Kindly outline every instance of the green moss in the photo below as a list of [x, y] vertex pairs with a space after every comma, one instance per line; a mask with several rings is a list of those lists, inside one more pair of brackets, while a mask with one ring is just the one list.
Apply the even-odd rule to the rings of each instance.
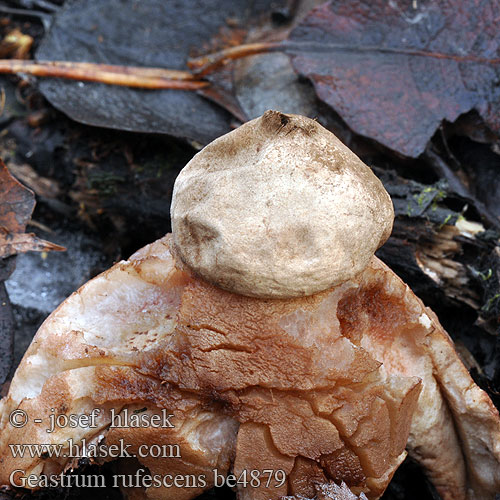
[[166, 157], [162, 154], [156, 154], [151, 160], [144, 162], [141, 166], [136, 167], [136, 171], [146, 176], [160, 178], [167, 172], [175, 168], [176, 168], [175, 156], [170, 156]]
[[88, 184], [90, 189], [96, 189], [101, 196], [109, 196], [113, 195], [117, 193], [118, 188], [117, 184], [125, 182], [125, 177], [110, 172], [102, 171], [97, 171], [91, 173], [88, 178]]
[[485, 312], [489, 312], [492, 307], [496, 301], [498, 301], [500, 298], [500, 293], [497, 293], [486, 302], [481, 309], [481, 311]]
[[478, 272], [478, 275], [482, 280], [486, 281], [490, 279], [492, 277], [493, 273], [492, 269], [490, 267], [487, 272], [488, 273]]
[[443, 226], [448, 224], [452, 218], [454, 214], [450, 214], [452, 213], [448, 214], [441, 224], [440, 224], [439, 228], [440, 230]]

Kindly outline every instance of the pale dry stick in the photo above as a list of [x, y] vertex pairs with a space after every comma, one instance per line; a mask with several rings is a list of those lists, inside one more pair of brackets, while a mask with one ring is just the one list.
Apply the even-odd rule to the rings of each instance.
[[8, 60], [0, 60], [0, 73], [6, 73], [10, 74], [23, 73], [41, 77], [54, 77], [85, 81], [99, 82], [107, 84], [149, 89], [167, 89], [196, 90], [208, 87], [210, 83], [202, 80], [188, 71], [173, 70], [158, 68], [150, 68], [90, 63], [59, 61], [38, 61], [16, 60], [6, 59]]
[[219, 67], [233, 60], [239, 59], [250, 56], [276, 51], [284, 51], [285, 46], [283, 42], [263, 42], [261, 43], [256, 43], [244, 44], [228, 48], [220, 51], [195, 58], [188, 61], [187, 65], [197, 77], [202, 77], [212, 72]]

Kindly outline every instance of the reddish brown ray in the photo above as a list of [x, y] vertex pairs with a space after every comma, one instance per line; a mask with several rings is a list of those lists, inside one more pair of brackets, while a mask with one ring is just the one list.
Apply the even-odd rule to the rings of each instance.
[[[123, 438], [135, 449], [158, 438], [163, 443], [176, 442], [182, 446], [182, 461], [159, 462], [147, 456], [139, 464], [161, 474], [169, 468], [183, 474], [203, 474], [216, 467], [225, 475], [232, 465], [236, 471], [270, 465], [285, 470], [286, 483], [279, 486], [280, 494], [309, 493], [316, 479], [345, 480], [356, 495], [364, 492], [370, 500], [380, 498], [405, 454], [404, 449], [409, 431], [411, 452], [425, 466], [444, 499], [490, 499], [498, 484], [499, 418], [487, 396], [474, 385], [435, 318], [394, 274], [376, 259], [356, 279], [313, 296], [287, 300], [266, 300], [233, 295], [194, 277], [172, 255], [168, 236], [148, 246], [83, 286], [54, 311], [38, 332], [13, 379], [8, 396], [0, 402], [0, 457], [0, 483], [8, 484], [9, 471], [18, 467], [35, 473], [64, 470], [68, 462], [37, 458], [18, 461], [9, 455], [8, 443], [47, 442], [43, 426], [30, 422], [24, 429], [12, 429], [5, 417], [17, 408], [47, 418], [52, 407], [63, 413], [88, 413], [95, 407], [102, 409], [98, 429], [59, 430], [51, 435], [52, 442], [64, 443], [67, 438], [97, 440], [107, 436], [113, 444]], [[109, 429], [111, 409], [121, 413], [126, 408], [142, 410], [152, 415], [167, 410], [176, 416], [175, 428], [154, 432], [150, 429]], [[205, 487], [163, 491], [148, 488], [141, 498], [192, 498]], [[239, 488], [239, 497], [251, 500], [267, 497], [264, 488]], [[466, 406], [466, 396], [471, 395], [475, 404]], [[451, 367], [454, 377], [451, 381], [445, 367]]]

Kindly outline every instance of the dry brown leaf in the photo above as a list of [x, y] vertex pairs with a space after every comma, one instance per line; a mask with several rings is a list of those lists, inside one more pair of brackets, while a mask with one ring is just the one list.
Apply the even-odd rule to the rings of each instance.
[[33, 192], [24, 186], [13, 177], [3, 162], [0, 159], [0, 258], [5, 258], [19, 253], [23, 253], [29, 251], [62, 251], [66, 249], [60, 246], [38, 238], [32, 233], [24, 233], [26, 226], [30, 219], [35, 205], [35, 201]]
[[4, 258], [13, 255], [30, 251], [66, 251], [65, 247], [61, 246], [39, 238], [33, 233], [12, 233], [8, 231], [3, 227], [0, 227], [0, 258]]
[[40, 176], [30, 165], [26, 164], [19, 165], [9, 163], [9, 168], [10, 172], [26, 186], [35, 192], [37, 196], [41, 196], [47, 198], [56, 198], [60, 192], [60, 188], [58, 184], [55, 180]]
[[35, 205], [35, 201], [33, 192], [25, 187], [11, 175], [4, 163], [0, 159], [0, 226], [4, 228], [8, 231], [17, 233], [24, 232], [26, 225], [30, 219]]

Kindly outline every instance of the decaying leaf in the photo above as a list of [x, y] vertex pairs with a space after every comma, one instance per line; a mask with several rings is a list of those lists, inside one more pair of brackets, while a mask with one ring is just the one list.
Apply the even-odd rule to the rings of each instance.
[[[71, 0], [56, 15], [51, 29], [40, 45], [36, 55], [38, 60], [58, 60], [92, 62], [133, 66], [144, 66], [182, 70], [186, 70], [186, 59], [200, 52], [207, 53], [226, 45], [241, 43], [248, 27], [262, 14], [269, 16], [274, 3], [268, 0], [250, 5], [244, 0], [218, 0], [210, 2], [195, 0], [180, 2], [164, 2], [160, 0], [127, 1], [119, 0], [107, 0], [96, 3], [83, 0]], [[48, 79], [40, 82], [40, 89], [53, 105], [74, 119], [88, 124], [132, 131], [162, 133], [206, 143], [230, 130], [231, 114], [193, 91], [173, 90], [147, 91], [94, 83], [72, 82]], [[219, 94], [213, 92], [209, 97], [233, 111], [234, 102], [225, 103]]]
[[41, 196], [47, 198], [56, 198], [61, 192], [60, 188], [56, 180], [39, 175], [29, 164], [16, 164], [11, 162], [9, 165], [9, 169], [14, 175], [18, 179], [27, 187], [34, 191], [37, 196]]
[[3, 258], [30, 251], [63, 251], [66, 249], [61, 246], [39, 238], [34, 233], [11, 233], [0, 226], [0, 257]]
[[0, 161], [0, 259], [29, 251], [63, 251], [65, 248], [47, 241], [40, 239], [31, 233], [24, 233], [27, 224], [31, 217], [35, 204], [35, 200], [33, 192], [25, 187], [14, 178], [9, 172], [4, 163]]
[[26, 188], [11, 175], [4, 163], [0, 159], [0, 226], [9, 232], [16, 233], [24, 232], [26, 225], [30, 219], [35, 205], [35, 199], [32, 191]]
[[[28, 60], [28, 73], [78, 78], [76, 70], [67, 71], [74, 60], [130, 67], [119, 78], [91, 77], [88, 69], [80, 71], [83, 80], [96, 80], [114, 84], [139, 86], [133, 77], [139, 66], [152, 66], [154, 71], [183, 72], [189, 83], [198, 93], [174, 89], [169, 81], [167, 90], [151, 92], [89, 83], [46, 80], [41, 82], [41, 90], [53, 104], [76, 120], [95, 125], [134, 131], [165, 133], [205, 143], [229, 130], [230, 114], [243, 121], [247, 118], [235, 96], [231, 74], [221, 75], [220, 67], [229, 60], [269, 51], [282, 51], [290, 54], [296, 71], [312, 80], [318, 96], [338, 113], [355, 132], [369, 137], [407, 156], [419, 156], [443, 120], [454, 121], [462, 114], [475, 109], [494, 134], [500, 133], [498, 114], [500, 92], [496, 83], [500, 77], [500, 46], [496, 34], [492, 0], [481, 0], [475, 8], [459, 8], [452, 1], [421, 3], [415, 2], [405, 7], [384, 0], [351, 3], [344, 0], [334, 0], [311, 10], [292, 30], [286, 42], [257, 43], [242, 45], [250, 28], [261, 22], [263, 12], [272, 10], [275, 2], [266, 1], [250, 6], [241, 0], [228, 4], [227, 0], [218, 0], [210, 5], [194, 0], [175, 5], [149, 0], [137, 4], [132, 1], [107, 0], [97, 5], [79, 0], [72, 0], [56, 15], [53, 27], [43, 41], [36, 56], [40, 60], [58, 60], [69, 67], [60, 74], [52, 68], [41, 69]], [[1, 71], [21, 71], [22, 60], [18, 69], [7, 67]], [[191, 58], [200, 53], [208, 54], [197, 61]], [[196, 75], [187, 72], [187, 61]], [[204, 19], [203, 24], [195, 23], [194, 19]], [[157, 24], [159, 19], [173, 22]]]
[[367, 2], [350, 2], [346, 0], [334, 0], [311, 11], [291, 34], [288, 40], [297, 43], [297, 50], [293, 56], [295, 70], [311, 79], [320, 98], [335, 109], [355, 132], [372, 138], [396, 151], [415, 157], [423, 152], [427, 143], [443, 120], [453, 121], [461, 114], [476, 109], [495, 133], [500, 132], [500, 88], [497, 83], [500, 77], [500, 42], [495, 3], [491, 0], [478, 0], [473, 6], [464, 0], [456, 1], [403, 2], [382, 0]]

